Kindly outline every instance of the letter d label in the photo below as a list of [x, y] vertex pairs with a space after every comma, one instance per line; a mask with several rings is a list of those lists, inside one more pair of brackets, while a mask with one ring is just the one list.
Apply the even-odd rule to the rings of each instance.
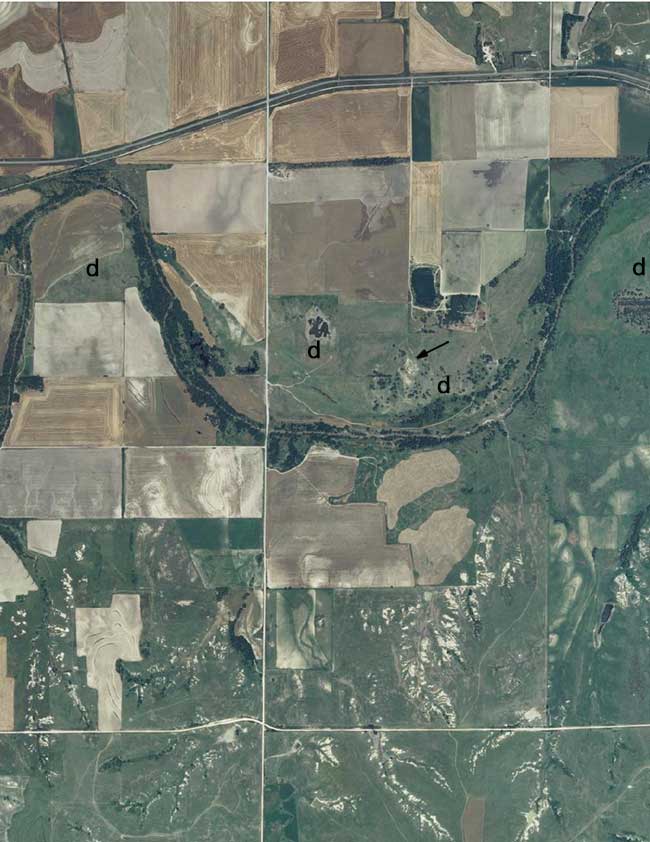
[[308, 356], [312, 359], [320, 359], [320, 340], [316, 340], [316, 342], [308, 347], [307, 352]]

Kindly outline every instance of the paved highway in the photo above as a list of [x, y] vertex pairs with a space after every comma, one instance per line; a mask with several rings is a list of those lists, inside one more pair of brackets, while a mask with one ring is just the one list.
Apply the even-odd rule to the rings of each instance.
[[[551, 78], [569, 79], [605, 80], [628, 85], [644, 91], [650, 92], [650, 80], [633, 72], [599, 69], [561, 68], [549, 71], [545, 70], [490, 72], [475, 72], [459, 74], [446, 73], [388, 76], [344, 77], [315, 81], [283, 92], [272, 94], [268, 99], [269, 109], [312, 98], [336, 91], [358, 89], [403, 87], [418, 83], [435, 84], [488, 83], [494, 82], [547, 81]], [[0, 166], [28, 166], [55, 165], [86, 166], [106, 162], [123, 155], [149, 148], [200, 129], [231, 120], [267, 108], [267, 99], [263, 98], [229, 109], [126, 143], [78, 156], [57, 158], [22, 158], [0, 159]], [[2, 190], [0, 195], [10, 191]]]

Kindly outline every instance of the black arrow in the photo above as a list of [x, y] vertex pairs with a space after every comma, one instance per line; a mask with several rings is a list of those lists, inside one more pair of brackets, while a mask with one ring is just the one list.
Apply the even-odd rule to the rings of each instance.
[[438, 349], [450, 343], [446, 341], [428, 350], [423, 350], [417, 354], [417, 359], [421, 359], [426, 358], [429, 354]]

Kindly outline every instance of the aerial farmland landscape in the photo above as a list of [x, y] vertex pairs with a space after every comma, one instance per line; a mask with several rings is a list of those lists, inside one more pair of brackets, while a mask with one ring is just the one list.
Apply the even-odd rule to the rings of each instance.
[[650, 842], [650, 3], [626, 2], [130, 2], [0, 3], [0, 842]]

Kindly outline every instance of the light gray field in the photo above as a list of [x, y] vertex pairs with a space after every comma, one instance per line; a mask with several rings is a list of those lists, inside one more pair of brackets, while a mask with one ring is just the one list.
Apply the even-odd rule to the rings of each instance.
[[247, 517], [262, 517], [263, 451], [257, 447], [225, 447], [155, 447], [144, 449], [126, 449], [126, 517], [184, 518]]
[[487, 229], [523, 230], [528, 167], [527, 160], [499, 161], [454, 161], [444, 162], [442, 167], [443, 225], [444, 230]]
[[169, 125], [169, 60], [168, 55], [170, 6], [164, 3], [139, 2], [126, 4], [126, 15], [128, 23], [126, 54], [126, 76], [128, 88], [126, 115], [126, 141], [165, 130]]
[[126, 80], [126, 15], [122, 14], [104, 21], [102, 32], [94, 42], [84, 43], [66, 40], [66, 49], [69, 59], [71, 76], [74, 90], [79, 92], [108, 91], [117, 91], [125, 88]]
[[514, 84], [496, 83], [476, 86], [476, 157], [481, 160], [520, 158], [548, 158], [550, 97], [549, 89], [536, 82], [522, 82]]
[[444, 232], [442, 236], [442, 267], [440, 289], [441, 295], [460, 294], [470, 294], [477, 295], [480, 291], [481, 257], [481, 232]]
[[124, 348], [124, 305], [120, 302], [100, 302], [61, 304], [37, 303], [35, 305], [35, 332], [34, 373], [45, 377], [88, 376], [118, 376], [123, 374]]
[[0, 449], [0, 510], [6, 518], [69, 519], [102, 518], [119, 518], [121, 513], [121, 451], [117, 448], [101, 448], [87, 449], [62, 447], [58, 448]]
[[27, 522], [27, 545], [29, 551], [38, 553], [52, 558], [56, 557], [62, 525], [62, 520], [32, 520]]
[[125, 348], [124, 369], [126, 377], [143, 377], [172, 376], [176, 373], [166, 354], [159, 325], [144, 307], [136, 288], [130, 287], [125, 290]]
[[98, 731], [117, 731], [121, 729], [122, 713], [122, 680], [116, 669], [117, 659], [130, 662], [143, 660], [139, 648], [142, 626], [140, 607], [140, 596], [136, 594], [113, 594], [110, 607], [75, 607], [77, 655], [86, 658], [86, 665], [88, 686], [97, 690], [98, 698]]
[[151, 228], [154, 233], [191, 233], [200, 234], [263, 233], [265, 229], [265, 190], [266, 168], [263, 164], [189, 164], [175, 165], [167, 170], [151, 171], [147, 173]]
[[17, 555], [4, 540], [0, 537], [0, 603], [14, 602], [18, 596], [22, 596], [32, 591], [37, 590], [37, 586]]

